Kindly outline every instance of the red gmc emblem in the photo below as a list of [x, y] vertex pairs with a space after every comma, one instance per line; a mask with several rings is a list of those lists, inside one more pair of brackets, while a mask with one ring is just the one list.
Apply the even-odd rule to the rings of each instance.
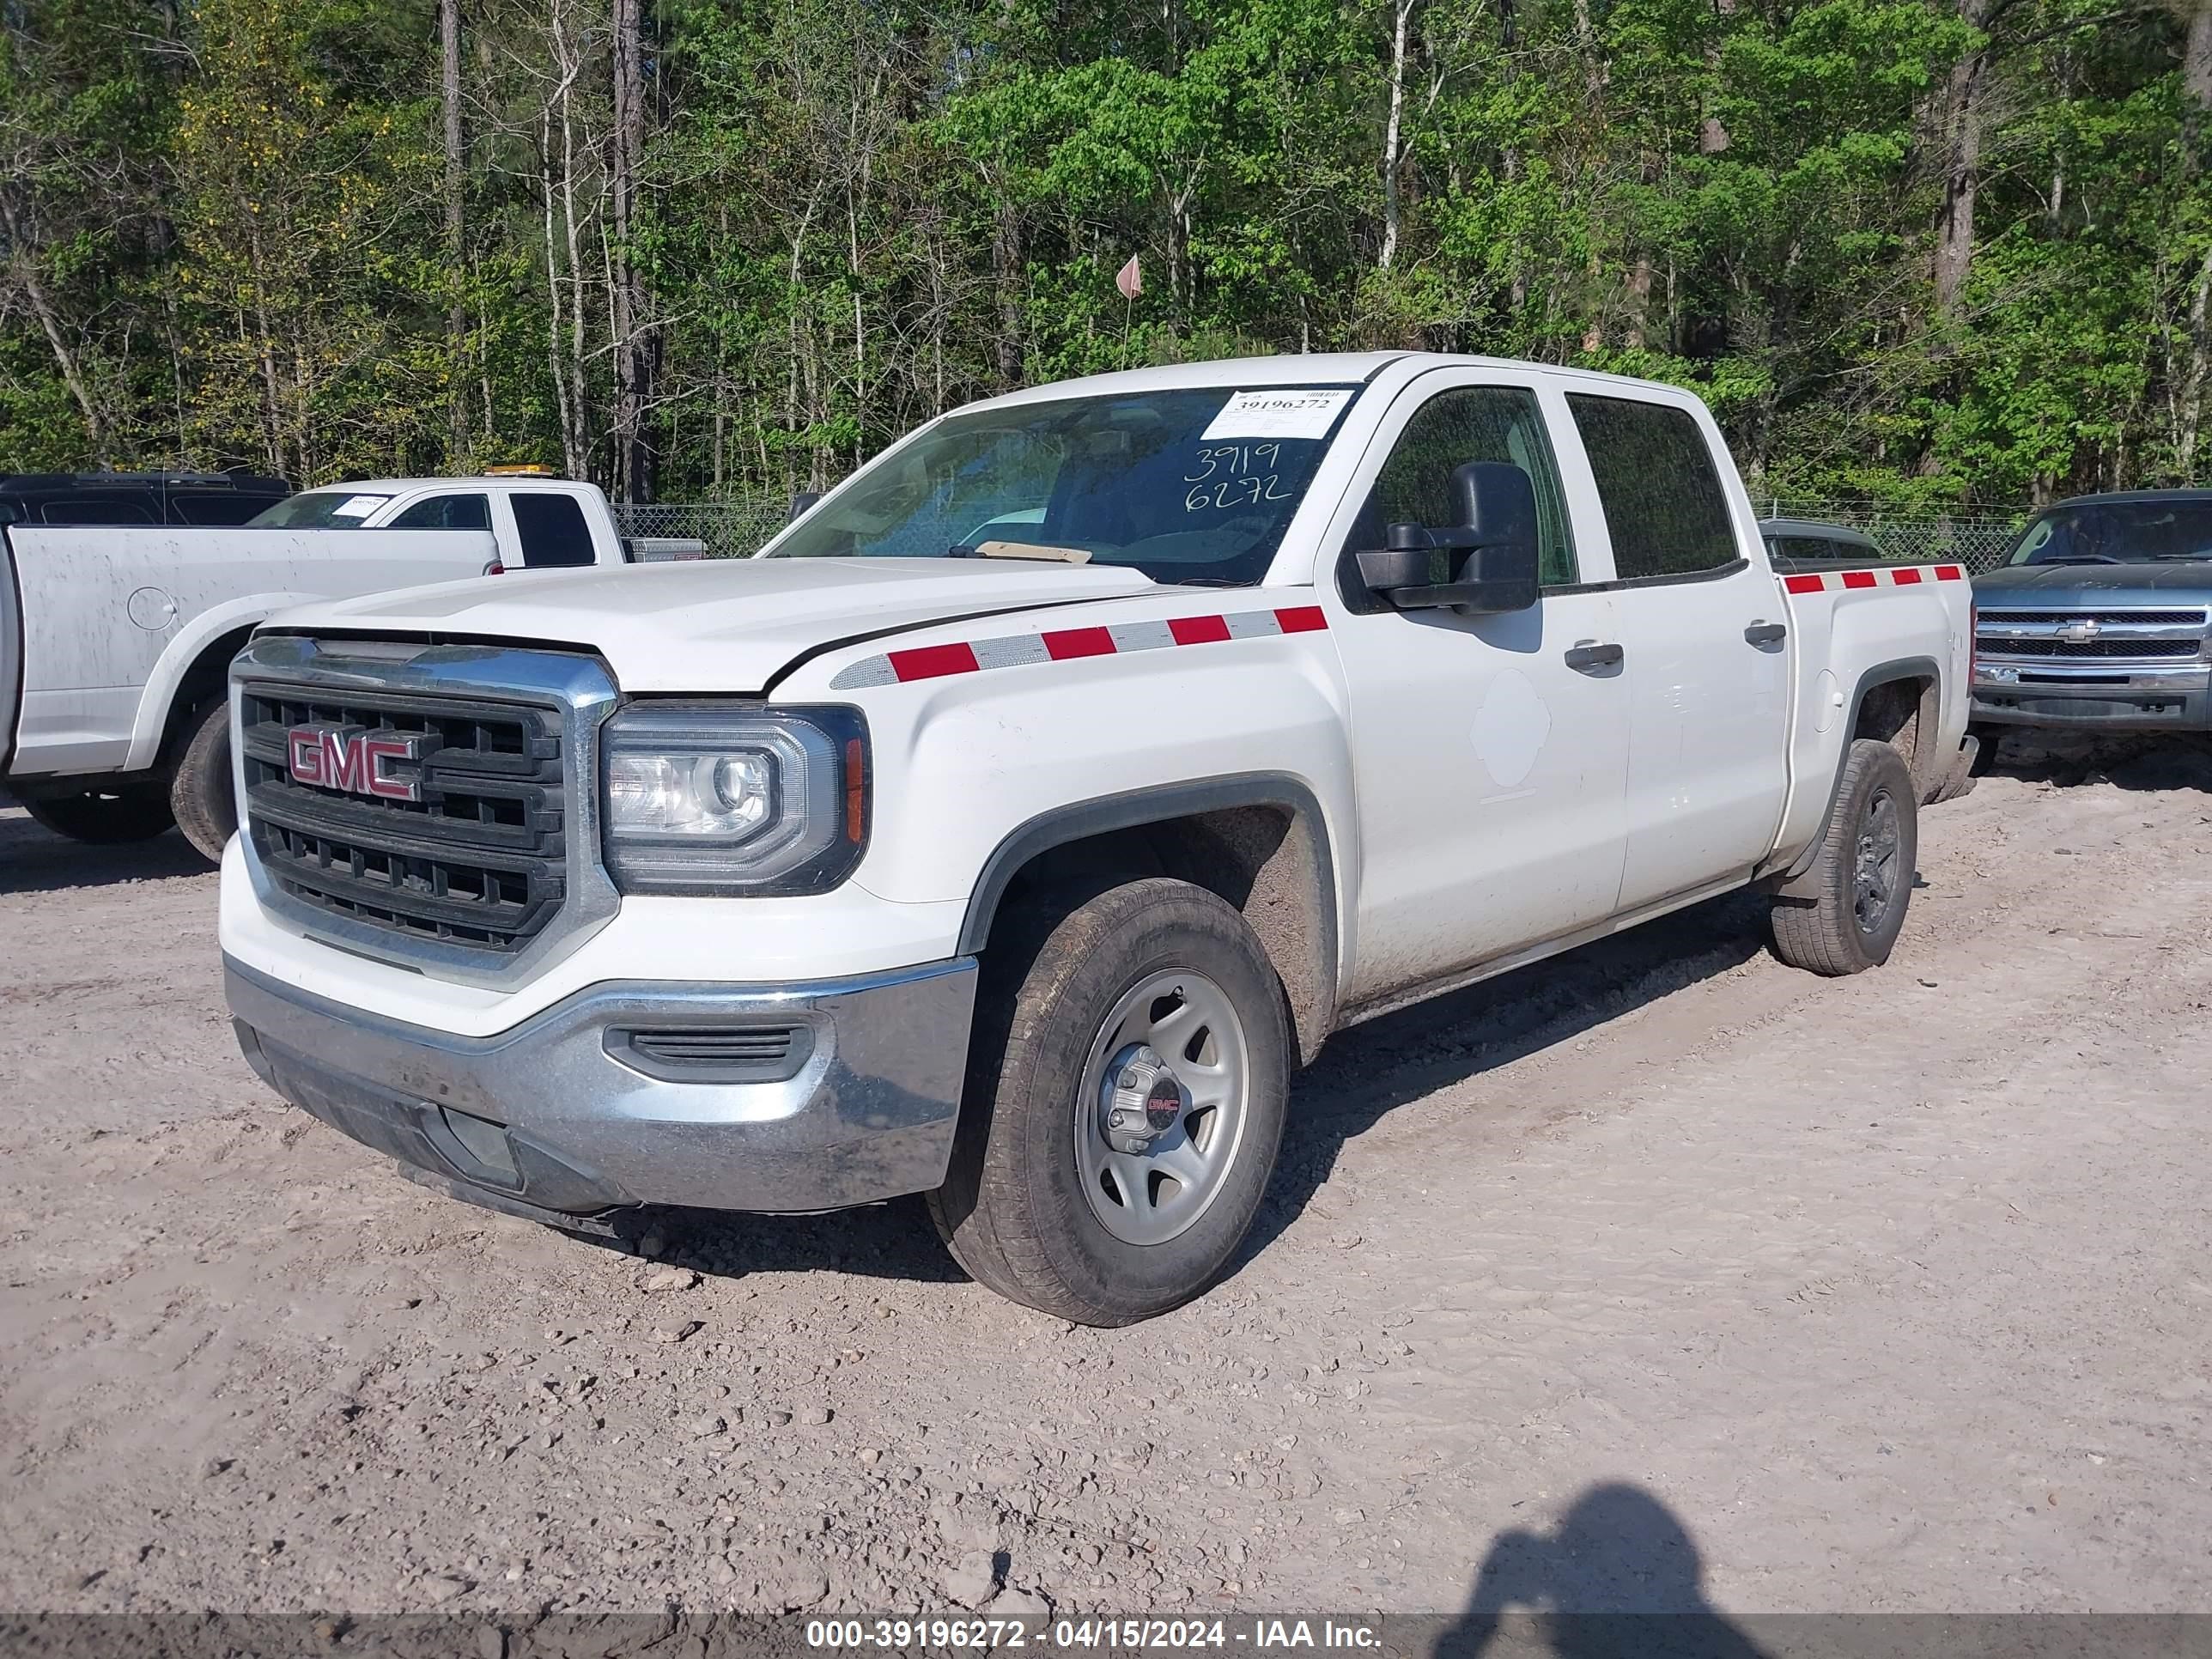
[[422, 798], [419, 778], [392, 776], [385, 769], [391, 761], [419, 759], [421, 741], [414, 736], [374, 736], [362, 728], [314, 725], [289, 728], [287, 738], [289, 772], [295, 781], [314, 787], [363, 794], [383, 799], [413, 802]]

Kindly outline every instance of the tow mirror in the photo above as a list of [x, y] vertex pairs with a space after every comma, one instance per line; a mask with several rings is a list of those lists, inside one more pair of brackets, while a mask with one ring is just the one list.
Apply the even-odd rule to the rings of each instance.
[[1451, 526], [1431, 527], [1403, 523], [1388, 526], [1385, 548], [1358, 554], [1361, 578], [1369, 588], [1400, 609], [1451, 607], [1467, 614], [1492, 614], [1526, 610], [1536, 603], [1540, 587], [1537, 521], [1533, 487], [1524, 470], [1507, 463], [1470, 462], [1454, 469], [1450, 490], [1462, 522]]
[[821, 500], [824, 492], [817, 490], [804, 490], [794, 493], [791, 497], [787, 522], [794, 521]]

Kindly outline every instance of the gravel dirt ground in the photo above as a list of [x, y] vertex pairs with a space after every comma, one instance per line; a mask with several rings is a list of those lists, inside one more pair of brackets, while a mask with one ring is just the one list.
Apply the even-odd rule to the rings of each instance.
[[964, 1283], [913, 1202], [804, 1221], [665, 1216], [653, 1261], [446, 1200], [265, 1093], [237, 1058], [220, 1000], [210, 876], [175, 835], [134, 849], [80, 848], [0, 812], [0, 1606], [21, 1610], [751, 1609], [1279, 1608], [1458, 1611], [1477, 1582], [1583, 1609], [2212, 1611], [2211, 1115], [2212, 760], [2196, 747], [2019, 752], [1969, 799], [1926, 813], [1911, 920], [1886, 969], [1824, 982], [1765, 955], [1755, 903], [1728, 900], [1340, 1036], [1297, 1086], [1285, 1162], [1254, 1247], [1225, 1285], [1178, 1314], [1118, 1333], [1067, 1328]]

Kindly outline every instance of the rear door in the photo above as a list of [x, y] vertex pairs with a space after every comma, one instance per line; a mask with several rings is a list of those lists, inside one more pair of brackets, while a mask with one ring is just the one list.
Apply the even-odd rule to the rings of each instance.
[[1786, 793], [1790, 655], [1778, 586], [1759, 550], [1757, 528], [1720, 471], [1718, 433], [1698, 405], [1607, 386], [1604, 394], [1571, 389], [1565, 397], [1601, 504], [1613, 565], [1617, 627], [1634, 694], [1628, 738], [1626, 853], [1619, 907], [1626, 911], [1747, 872], [1771, 850]]

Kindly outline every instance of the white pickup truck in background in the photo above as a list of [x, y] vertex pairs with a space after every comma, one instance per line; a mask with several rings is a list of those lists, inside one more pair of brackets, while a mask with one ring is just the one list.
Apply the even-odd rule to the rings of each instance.
[[1589, 373], [1481, 359], [1376, 353], [1188, 364], [1035, 388], [940, 416], [862, 468], [749, 561], [445, 587], [311, 607], [259, 632], [232, 669], [245, 829], [225, 854], [220, 921], [228, 995], [246, 1057], [282, 1095], [458, 1196], [571, 1229], [614, 1230], [637, 1205], [809, 1212], [923, 1192], [950, 1249], [983, 1283], [1070, 1320], [1124, 1323], [1196, 1295], [1233, 1258], [1271, 1179], [1295, 1070], [1338, 1028], [1747, 884], [1770, 893], [1778, 953], [1818, 973], [1855, 973], [1887, 957], [1911, 901], [1918, 806], [1964, 787], [1970, 598], [1956, 565], [1777, 572], [1712, 417], [1687, 392]]
[[93, 842], [149, 838], [175, 823], [212, 860], [236, 826], [223, 699], [228, 661], [262, 619], [308, 599], [337, 598], [507, 570], [599, 566], [702, 556], [699, 542], [672, 538], [625, 544], [604, 494], [594, 486], [528, 475], [368, 481], [306, 492], [279, 501], [243, 527], [9, 525], [0, 530], [0, 784], [51, 830]]

